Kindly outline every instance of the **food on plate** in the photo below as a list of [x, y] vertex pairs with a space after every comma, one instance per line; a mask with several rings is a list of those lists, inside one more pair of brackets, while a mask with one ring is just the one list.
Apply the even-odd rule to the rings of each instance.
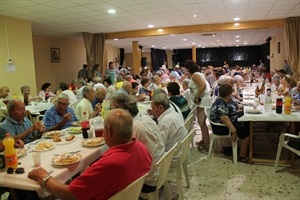
[[53, 140], [55, 142], [61, 142], [62, 141], [60, 137], [56, 135], [54, 135]]
[[84, 140], [82, 143], [83, 145], [88, 146], [95, 146], [100, 145], [105, 143], [105, 141], [103, 137], [95, 137], [97, 138], [92, 138]]
[[38, 144], [37, 144], [35, 148], [35, 150], [40, 151], [46, 150], [51, 148], [55, 145], [52, 143], [46, 142], [42, 142]]
[[70, 124], [73, 126], [81, 126], [81, 121], [75, 121]]
[[76, 137], [74, 135], [71, 135], [67, 136], [65, 140], [68, 141], [70, 141], [74, 139]]
[[61, 154], [55, 157], [52, 162], [57, 165], [66, 165], [74, 163], [80, 160], [81, 159], [81, 155], [79, 154], [75, 154], [63, 153], [65, 154]]
[[68, 130], [69, 133], [78, 133], [82, 132], [82, 128], [80, 127], [70, 127]]
[[45, 133], [45, 137], [48, 138], [52, 138], [56, 136], [62, 136], [63, 134], [63, 132], [61, 131], [53, 131]]

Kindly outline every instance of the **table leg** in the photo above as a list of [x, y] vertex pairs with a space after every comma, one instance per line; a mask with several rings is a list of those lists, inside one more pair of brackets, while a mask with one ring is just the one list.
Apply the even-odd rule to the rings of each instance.
[[250, 121], [250, 127], [249, 142], [249, 164], [253, 164], [253, 121]]

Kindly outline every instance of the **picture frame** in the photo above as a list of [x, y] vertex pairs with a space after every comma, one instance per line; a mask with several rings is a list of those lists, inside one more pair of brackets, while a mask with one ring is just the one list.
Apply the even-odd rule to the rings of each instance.
[[58, 63], [59, 63], [61, 59], [60, 58], [60, 49], [58, 48], [51, 48], [51, 62]]
[[281, 53], [280, 52], [280, 42], [278, 42], [277, 45], [277, 54]]

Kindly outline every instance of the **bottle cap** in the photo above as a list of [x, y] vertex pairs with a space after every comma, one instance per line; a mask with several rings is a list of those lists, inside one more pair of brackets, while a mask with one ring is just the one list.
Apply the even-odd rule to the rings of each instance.
[[6, 133], [5, 136], [6, 137], [10, 137], [10, 133]]

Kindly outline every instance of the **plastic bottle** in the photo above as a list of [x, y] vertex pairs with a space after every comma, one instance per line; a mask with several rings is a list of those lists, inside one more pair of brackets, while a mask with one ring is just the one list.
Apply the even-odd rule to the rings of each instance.
[[83, 138], [88, 138], [88, 135], [87, 130], [91, 129], [90, 128], [89, 119], [88, 115], [86, 111], [84, 111], [82, 115], [82, 120], [81, 124], [82, 128], [82, 132]]
[[271, 93], [271, 89], [269, 88], [265, 91], [267, 91], [265, 97], [265, 112], [267, 113], [271, 113], [272, 109], [272, 102]]
[[291, 102], [292, 100], [289, 94], [285, 97], [284, 109], [284, 113], [287, 114], [291, 114], [291, 104], [292, 106]]
[[106, 118], [106, 114], [109, 109], [110, 111], [110, 102], [109, 101], [105, 99], [101, 105], [102, 109], [101, 111], [102, 117], [102, 119], [105, 119]]
[[7, 133], [6, 135], [5, 133], [5, 138], [3, 140], [3, 144], [5, 147], [4, 154], [5, 158], [5, 162], [6, 168], [8, 168], [13, 167], [11, 168], [16, 169], [18, 166], [18, 160], [16, 150], [14, 147], [15, 139], [11, 137], [9, 133]]
[[255, 95], [257, 98], [260, 94], [260, 90], [258, 85], [255, 91]]

